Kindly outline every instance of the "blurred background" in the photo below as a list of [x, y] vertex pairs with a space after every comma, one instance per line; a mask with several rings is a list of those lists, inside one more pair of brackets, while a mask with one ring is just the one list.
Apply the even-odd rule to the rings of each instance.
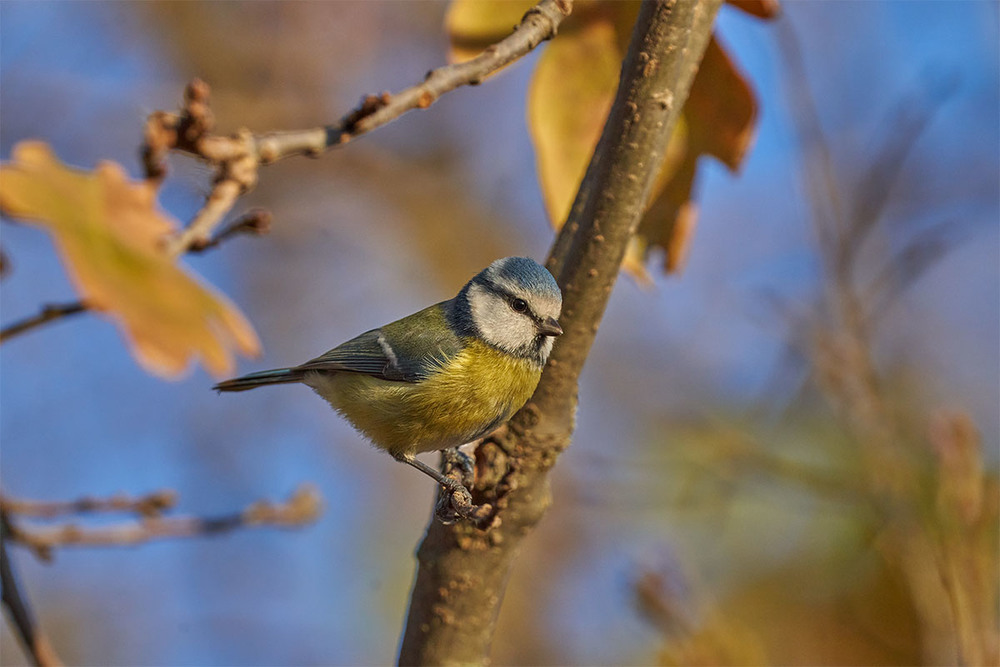
[[[717, 32], [757, 92], [761, 109], [757, 140], [738, 176], [705, 161], [699, 185], [700, 223], [686, 270], [643, 289], [624, 276], [618, 284], [582, 379], [577, 432], [554, 472], [554, 504], [516, 563], [493, 650], [497, 664], [901, 664], [952, 662], [969, 645], [996, 650], [996, 522], [1000, 379], [1000, 95], [996, 2], [786, 2], [782, 18], [768, 24], [724, 7]], [[68, 664], [152, 665], [385, 664], [394, 660], [414, 569], [412, 554], [430, 514], [433, 490], [427, 479], [370, 447], [304, 386], [217, 397], [200, 369], [178, 383], [154, 379], [135, 365], [111, 323], [88, 314], [39, 329], [4, 345], [0, 357], [0, 479], [6, 494], [47, 500], [175, 488], [181, 513], [213, 516], [312, 481], [326, 499], [322, 519], [304, 529], [243, 531], [220, 538], [166, 541], [135, 548], [61, 549], [49, 565], [16, 548], [13, 557], [42, 626]], [[537, 53], [478, 87], [464, 89], [318, 160], [292, 159], [264, 169], [259, 187], [239, 203], [268, 208], [275, 217], [269, 237], [236, 239], [186, 263], [233, 298], [254, 323], [265, 347], [262, 359], [241, 361], [240, 372], [299, 363], [354, 335], [448, 297], [491, 259], [516, 253], [543, 259], [551, 243], [524, 118], [525, 91]], [[333, 122], [367, 93], [406, 88], [445, 60], [444, 2], [201, 3], [7, 2], [0, 4], [0, 156], [25, 137], [44, 138], [69, 163], [87, 167], [111, 158], [139, 177], [138, 149], [146, 113], [177, 108], [185, 82], [198, 75], [209, 83], [219, 131], [293, 129]], [[74, 295], [45, 234], [4, 223], [1, 243], [12, 269], [0, 284], [3, 325]], [[209, 171], [175, 156], [160, 204], [181, 221], [191, 217], [209, 189]], [[844, 283], [823, 237], [837, 211], [847, 219], [874, 220], [862, 243], [846, 244], [857, 282]], [[871, 335], [859, 336], [844, 319], [854, 298], [872, 318]], [[6, 624], [0, 634], [4, 665], [25, 662]], [[982, 591], [960, 603], [948, 591]]]

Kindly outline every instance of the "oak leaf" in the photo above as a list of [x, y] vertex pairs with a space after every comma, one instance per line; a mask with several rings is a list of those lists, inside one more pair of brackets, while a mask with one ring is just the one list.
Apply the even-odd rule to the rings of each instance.
[[92, 173], [63, 165], [45, 142], [23, 141], [14, 147], [11, 162], [0, 167], [0, 213], [42, 227], [51, 235], [73, 284], [89, 307], [106, 313], [119, 325], [138, 362], [151, 373], [172, 378], [182, 373], [193, 359], [198, 360], [215, 376], [225, 375], [234, 368], [233, 348], [245, 355], [257, 355], [260, 347], [255, 331], [239, 310], [218, 292], [187, 273], [163, 252], [163, 238], [176, 230], [176, 222], [156, 209], [155, 188], [150, 182], [131, 183], [122, 168], [113, 162], [102, 162]]

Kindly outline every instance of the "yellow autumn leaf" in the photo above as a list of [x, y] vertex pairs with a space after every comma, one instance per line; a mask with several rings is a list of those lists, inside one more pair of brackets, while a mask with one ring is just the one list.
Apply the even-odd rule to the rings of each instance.
[[619, 48], [614, 25], [611, 20], [596, 20], [581, 26], [574, 33], [552, 40], [539, 60], [529, 88], [527, 106], [528, 126], [535, 149], [538, 174], [548, 216], [554, 226], [559, 227], [565, 220], [599, 138], [615, 94], [623, 55]]
[[25, 141], [15, 145], [11, 162], [0, 167], [0, 213], [38, 225], [51, 234], [71, 280], [89, 307], [108, 313], [120, 327], [138, 362], [150, 372], [167, 377], [177, 377], [194, 360], [200, 360], [211, 374], [221, 377], [234, 369], [233, 348], [245, 355], [257, 355], [260, 345], [252, 326], [226, 298], [181, 269], [160, 249], [163, 237], [176, 229], [176, 223], [156, 209], [155, 188], [149, 183], [131, 183], [120, 165], [103, 161], [92, 173], [65, 166], [44, 142]]

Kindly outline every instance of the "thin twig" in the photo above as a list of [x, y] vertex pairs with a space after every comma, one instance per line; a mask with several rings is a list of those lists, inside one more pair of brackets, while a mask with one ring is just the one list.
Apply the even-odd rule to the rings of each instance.
[[269, 133], [256, 138], [255, 145], [258, 158], [263, 165], [294, 155], [316, 155], [384, 125], [413, 109], [426, 109], [443, 94], [462, 86], [479, 84], [489, 75], [527, 54], [542, 42], [554, 37], [562, 21], [571, 13], [573, 0], [543, 0], [525, 14], [520, 23], [508, 37], [488, 47], [478, 56], [468, 61], [441, 67], [430, 71], [422, 82], [393, 95], [386, 93], [366, 96], [358, 107], [333, 124], [308, 130]]
[[6, 512], [0, 512], [0, 585], [2, 585], [2, 604], [7, 609], [10, 620], [20, 640], [25, 651], [35, 665], [42, 667], [56, 667], [63, 664], [45, 636], [38, 628], [26, 596], [21, 591], [7, 549], [7, 541], [11, 536], [11, 529]]
[[216, 183], [208, 197], [205, 204], [186, 227], [167, 241], [166, 251], [169, 256], [176, 257], [193, 247], [206, 247], [210, 242], [211, 233], [231, 209], [244, 189], [243, 185], [234, 179], [226, 179]]
[[45, 501], [20, 499], [0, 494], [0, 510], [10, 515], [40, 519], [51, 519], [70, 514], [82, 514], [108, 512], [118, 512], [133, 513], [143, 516], [153, 516], [175, 507], [177, 500], [177, 493], [172, 490], [161, 490], [135, 497], [131, 497], [125, 494], [118, 494], [105, 498], [87, 496], [69, 501]]
[[43, 306], [40, 313], [14, 323], [0, 330], [0, 343], [6, 342], [7, 340], [41, 325], [61, 319], [65, 317], [87, 311], [88, 307], [82, 300], [63, 304], [48, 304]]
[[257, 501], [238, 513], [209, 518], [183, 516], [179, 517], [150, 516], [139, 521], [97, 528], [86, 528], [73, 524], [44, 528], [9, 523], [9, 538], [14, 542], [29, 549], [42, 560], [51, 560], [54, 548], [74, 546], [92, 547], [99, 546], [132, 546], [155, 540], [215, 535], [241, 528], [264, 526], [297, 527], [316, 521], [321, 511], [322, 501], [317, 489], [309, 485], [302, 485], [284, 502]]
[[256, 185], [258, 167], [289, 157], [301, 155], [317, 156], [388, 123], [410, 110], [427, 108], [442, 95], [463, 85], [476, 85], [489, 75], [528, 53], [542, 42], [554, 36], [562, 20], [571, 13], [572, 0], [543, 0], [528, 12], [509, 36], [484, 50], [482, 54], [466, 62], [444, 66], [428, 72], [423, 81], [396, 94], [366, 95], [358, 106], [333, 124], [304, 130], [281, 131], [255, 135], [244, 129], [230, 137], [211, 135], [213, 121], [208, 107], [209, 87], [202, 81], [195, 79], [186, 87], [183, 108], [177, 113], [157, 111], [147, 118], [142, 156], [147, 179], [160, 181], [166, 175], [166, 155], [172, 150], [190, 154], [213, 165], [216, 171], [213, 189], [204, 206], [184, 229], [167, 240], [168, 253], [175, 256], [195, 247], [204, 247], [239, 196]]
[[189, 252], [200, 253], [216, 247], [225, 240], [238, 235], [263, 235], [269, 233], [272, 217], [269, 211], [258, 208], [249, 211], [225, 227], [212, 239], [202, 245], [194, 244], [189, 247]]

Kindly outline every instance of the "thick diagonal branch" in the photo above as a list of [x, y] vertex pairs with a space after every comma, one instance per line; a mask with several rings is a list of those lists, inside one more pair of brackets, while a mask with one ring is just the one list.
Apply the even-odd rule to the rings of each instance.
[[616, 99], [569, 218], [551, 252], [548, 266], [557, 277], [565, 298], [561, 322], [565, 332], [557, 344], [534, 397], [512, 420], [502, 436], [481, 445], [481, 461], [491, 456], [511, 468], [503, 483], [510, 491], [498, 499], [497, 522], [485, 533], [467, 524], [445, 526], [432, 520], [418, 551], [418, 570], [399, 658], [400, 664], [480, 664], [486, 661], [510, 570], [522, 540], [540, 519], [549, 504], [548, 471], [569, 442], [574, 424], [578, 378], [596, 333], [630, 239], [639, 222], [675, 124], [708, 41], [720, 0], [664, 0], [643, 2], [625, 62]]

